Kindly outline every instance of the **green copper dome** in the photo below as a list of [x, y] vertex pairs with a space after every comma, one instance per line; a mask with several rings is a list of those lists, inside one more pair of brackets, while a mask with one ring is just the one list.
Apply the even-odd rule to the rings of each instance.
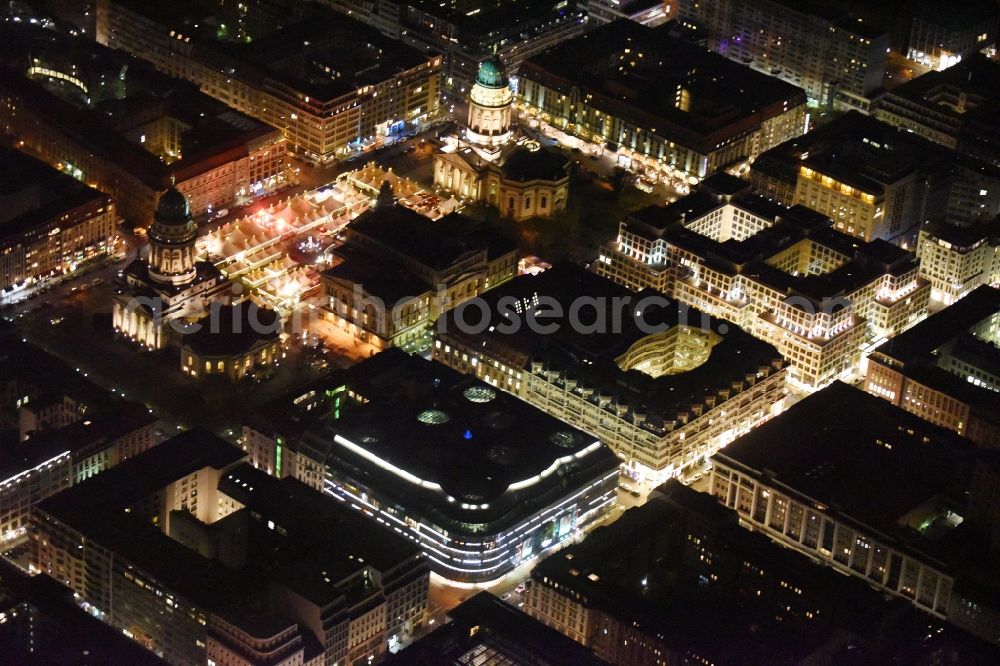
[[185, 225], [191, 220], [191, 216], [187, 199], [175, 186], [172, 186], [160, 196], [155, 213], [156, 221], [162, 224], [172, 225]]
[[497, 56], [491, 56], [481, 63], [477, 74], [476, 81], [479, 85], [490, 88], [500, 88], [509, 86], [509, 82], [504, 65]]

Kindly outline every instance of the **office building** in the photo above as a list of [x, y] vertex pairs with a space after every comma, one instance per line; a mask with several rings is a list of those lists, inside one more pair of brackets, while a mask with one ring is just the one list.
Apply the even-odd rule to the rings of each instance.
[[333, 250], [333, 266], [321, 274], [329, 319], [355, 337], [380, 349], [396, 346], [418, 345], [426, 342], [432, 325], [441, 314], [461, 303], [513, 278], [517, 272], [518, 250], [516, 245], [483, 225], [455, 212], [435, 222], [400, 204], [391, 196], [391, 189], [385, 184], [377, 205], [361, 214], [345, 228], [345, 242]]
[[917, 225], [924, 217], [927, 204], [927, 176], [948, 159], [948, 153], [928, 141], [856, 112], [851, 112], [804, 136], [789, 141], [761, 155], [751, 166], [751, 182], [759, 193], [787, 205], [802, 204], [831, 218], [836, 229], [866, 241], [880, 238], [907, 247], [915, 247]]
[[244, 444], [256, 466], [279, 476], [291, 475], [340, 500], [413, 541], [426, 553], [431, 569], [448, 580], [477, 583], [492, 581], [597, 524], [614, 505], [620, 462], [600, 441], [510, 395], [437, 363], [392, 348], [291, 395], [251, 420], [244, 429]]
[[460, 137], [448, 137], [443, 147], [434, 156], [434, 186], [459, 197], [494, 206], [506, 217], [521, 221], [537, 217], [549, 217], [565, 210], [568, 197], [570, 160], [558, 150], [542, 147], [539, 142], [524, 136], [516, 136], [512, 128], [513, 91], [505, 67], [499, 59], [491, 57], [481, 63], [476, 81], [469, 95], [468, 121]]
[[[721, 506], [710, 497], [671, 481], [654, 491], [646, 505], [628, 510], [615, 522], [540, 562], [532, 572], [525, 595], [524, 612], [591, 649], [599, 658], [621, 666], [650, 666], [679, 663], [730, 665], [756, 663], [844, 663], [854, 658], [864, 663], [886, 663], [897, 660], [916, 663], [946, 646], [969, 660], [992, 654], [991, 647], [933, 620], [899, 600], [889, 600], [860, 581], [851, 580], [740, 526], [737, 514]], [[938, 644], [926, 644], [927, 633], [936, 636]]]
[[[617, 152], [620, 165], [656, 169], [668, 167], [689, 177], [702, 178], [735, 163], [754, 159], [757, 155], [807, 131], [806, 99], [802, 89], [707, 52], [701, 47], [671, 35], [668, 24], [652, 29], [624, 19], [598, 28], [524, 62], [518, 74], [517, 105], [533, 121], [542, 121], [581, 139]], [[582, 62], [579, 53], [589, 54]]]
[[605, 663], [585, 648], [528, 616], [520, 610], [500, 600], [488, 592], [481, 592], [447, 612], [449, 621], [385, 661], [386, 666], [436, 666], [443, 663], [471, 664], [476, 663], [516, 666], [558, 666], [562, 664], [572, 664], [582, 666], [600, 666]]
[[801, 387], [815, 389], [859, 369], [864, 344], [897, 334], [923, 317], [929, 308], [930, 284], [918, 276], [918, 264], [911, 254], [880, 239], [864, 243], [835, 228], [830, 219], [798, 204], [790, 208], [750, 193], [748, 184], [728, 174], [717, 174], [702, 182], [697, 191], [665, 207], [651, 206], [636, 212], [621, 222], [618, 236], [601, 248], [594, 271], [632, 289], [655, 288], [706, 314], [726, 319], [775, 346], [790, 364], [789, 378]]
[[[39, 27], [15, 27], [5, 23], [0, 59], [5, 66], [0, 69], [0, 130], [16, 146], [112, 197], [119, 214], [137, 226], [147, 226], [151, 220], [157, 194], [171, 185], [171, 177], [190, 200], [194, 215], [207, 214], [285, 184], [285, 142], [279, 132], [199, 93], [191, 85], [160, 74], [137, 59], [80, 38], [65, 37]], [[25, 61], [26, 52], [32, 55], [31, 63]]]
[[[782, 544], [881, 590], [908, 600], [919, 609], [951, 622], [995, 643], [997, 624], [978, 623], [977, 616], [996, 614], [995, 601], [986, 601], [981, 593], [996, 586], [986, 559], [989, 548], [966, 518], [974, 455], [971, 443], [876, 397], [842, 383], [836, 383], [792, 406], [780, 417], [741, 438], [715, 456], [710, 476], [710, 493], [739, 514], [742, 523]], [[986, 583], [968, 585], [985, 575]]]
[[1000, 442], [1000, 419], [996, 410], [1000, 381], [997, 345], [1000, 340], [1000, 290], [987, 286], [980, 286], [943, 310], [931, 316], [905, 333], [882, 344], [869, 355], [864, 389], [932, 423], [954, 431], [983, 446], [997, 446]]
[[0, 285], [3, 300], [14, 298], [21, 289], [43, 283], [49, 278], [61, 276], [82, 269], [114, 254], [118, 237], [115, 206], [109, 197], [22, 153], [0, 147], [0, 180], [3, 184], [0, 199]]
[[149, 232], [149, 251], [147, 259], [135, 259], [121, 273], [113, 299], [113, 326], [116, 333], [145, 349], [163, 349], [177, 342], [185, 331], [185, 324], [205, 317], [215, 304], [228, 304], [231, 298], [231, 283], [212, 262], [196, 260], [195, 247], [197, 228], [186, 198], [175, 186], [171, 186], [158, 200], [153, 224]]
[[1000, 285], [1000, 217], [994, 219], [969, 226], [958, 226], [942, 221], [925, 223], [920, 230], [917, 249], [920, 265], [920, 276], [932, 284], [931, 299], [945, 305], [950, 305], [983, 285]]
[[647, 489], [681, 473], [684, 468], [698, 464], [734, 438], [775, 414], [783, 400], [786, 366], [777, 349], [738, 328], [673, 301], [650, 289], [636, 293], [582, 268], [567, 264], [557, 266], [537, 275], [523, 275], [485, 294], [474, 307], [456, 309], [448, 314], [435, 333], [434, 358], [512, 394], [604, 442], [624, 461], [624, 472]]
[[192, 429], [105, 474], [44, 501], [32, 515], [36, 568], [69, 586], [90, 612], [170, 663], [273, 664], [354, 663], [378, 659], [403, 629], [416, 627], [424, 618], [428, 577], [426, 563], [419, 550], [408, 542], [292, 479], [277, 480], [243, 462], [245, 453], [205, 431]]
[[441, 56], [401, 45], [356, 20], [313, 5], [297, 6], [290, 11], [273, 14], [270, 23], [242, 37], [219, 27], [234, 21], [227, 7], [205, 7], [191, 3], [166, 6], [134, 0], [102, 0], [97, 3], [97, 38], [100, 43], [129, 52], [167, 73], [193, 82], [206, 94], [277, 129], [286, 138], [289, 149], [316, 160], [327, 161], [382, 142], [414, 129], [437, 112]]
[[679, 0], [679, 17], [699, 25], [706, 31], [710, 50], [804, 89], [811, 100], [824, 109], [868, 111], [872, 97], [882, 85], [889, 43], [889, 34], [864, 23], [830, 2], [804, 3], [787, 0]]
[[463, 98], [475, 81], [478, 64], [487, 56], [498, 56], [515, 73], [522, 61], [583, 33], [587, 26], [587, 3], [576, 0], [517, 0], [513, 2], [484, 2], [480, 0], [464, 0], [454, 3], [442, 3], [432, 0], [379, 0], [375, 2], [360, 0], [323, 0], [324, 4], [376, 27], [388, 36], [413, 46], [422, 52], [444, 54], [441, 73], [445, 91]]
[[5, 549], [14, 547], [26, 538], [31, 507], [38, 502], [115, 466], [156, 445], [159, 440], [154, 431], [156, 419], [144, 405], [119, 399], [86, 379], [62, 362], [34, 346], [18, 342], [9, 345], [0, 356], [2, 411], [0, 418], [0, 543]]
[[677, 16], [677, 3], [670, 0], [589, 0], [587, 7], [589, 22], [594, 25], [599, 25], [623, 18], [651, 27], [657, 27]]
[[981, 55], [974, 55], [941, 71], [931, 71], [885, 93], [876, 104], [875, 117], [886, 123], [994, 165], [1000, 165], [1000, 136], [994, 120], [1000, 109], [1000, 64]]
[[167, 662], [130, 640], [119, 631], [104, 624], [76, 605], [71, 589], [46, 576], [30, 576], [5, 559], [0, 559], [0, 642], [4, 647], [5, 660], [23, 665], [100, 663], [107, 664], [128, 664], [136, 666], [166, 666]]
[[907, 58], [934, 71], [944, 70], [974, 55], [994, 50], [1000, 18], [996, 5], [986, 0], [974, 0], [946, 6], [931, 0], [921, 0], [915, 9], [908, 41]]

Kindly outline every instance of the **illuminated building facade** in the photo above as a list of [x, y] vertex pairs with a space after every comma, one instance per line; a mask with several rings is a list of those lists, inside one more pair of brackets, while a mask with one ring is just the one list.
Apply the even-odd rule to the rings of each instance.
[[0, 286], [4, 297], [13, 296], [21, 287], [73, 271], [89, 262], [109, 257], [114, 253], [117, 239], [117, 218], [114, 205], [109, 197], [88, 187], [28, 156], [10, 149], [0, 149], [0, 182], [4, 182], [3, 206], [0, 212]]
[[[978, 569], [972, 554], [984, 546], [969, 537], [969, 529], [961, 529], [967, 507], [973, 448], [969, 442], [846, 384], [836, 383], [796, 404], [778, 418], [733, 443], [715, 456], [710, 476], [710, 493], [739, 514], [741, 523], [844, 574], [859, 578], [876, 589], [910, 600], [918, 609], [976, 631], [986, 640], [996, 641], [996, 626], [985, 634], [963, 621], [963, 607], [974, 601], [960, 592], [963, 576], [975, 579]], [[983, 603], [995, 613], [994, 601]]]
[[788, 0], [678, 0], [680, 16], [704, 28], [707, 34], [709, 49], [766, 74], [780, 78], [805, 90], [811, 100], [823, 107], [841, 110], [855, 109], [867, 112], [872, 97], [882, 85], [889, 46], [889, 34], [872, 28], [829, 3], [801, 3]]
[[[704, 51], [702, 47], [670, 35], [669, 25], [653, 29], [623, 19], [596, 29], [524, 62], [520, 68], [516, 104], [532, 119], [541, 120], [582, 139], [618, 152], [619, 162], [626, 166], [670, 167], [691, 177], [702, 178], [732, 164], [752, 159], [768, 149], [807, 131], [806, 97], [801, 89]], [[586, 63], [580, 63], [579, 53], [589, 53]]]
[[[189, 84], [164, 76], [137, 59], [90, 42], [64, 37], [53, 38], [52, 31], [39, 28], [25, 33], [6, 33], [0, 60], [11, 66], [0, 75], [0, 133], [7, 134], [16, 146], [112, 197], [119, 214], [140, 227], [150, 225], [157, 194], [170, 185], [173, 176], [179, 189], [189, 198], [194, 215], [201, 215], [272, 190], [285, 183], [286, 144], [280, 132], [194, 91]], [[36, 63], [26, 69], [22, 62], [26, 53], [32, 53]]]
[[180, 342], [180, 370], [195, 379], [204, 380], [216, 376], [235, 382], [251, 376], [264, 376], [278, 363], [283, 354], [280, 336], [282, 322], [275, 311], [259, 307], [250, 301], [243, 301], [237, 304], [219, 308], [213, 312], [210, 319], [203, 320], [197, 330], [184, 336]]
[[1000, 341], [1000, 290], [987, 286], [980, 286], [955, 303], [931, 316], [905, 333], [879, 346], [869, 356], [864, 389], [932, 423], [954, 431], [983, 446], [1000, 446], [1000, 421], [996, 408], [1000, 383], [997, 346]]
[[116, 333], [148, 349], [162, 349], [174, 343], [183, 329], [182, 323], [204, 317], [213, 303], [226, 303], [230, 298], [230, 283], [216, 266], [208, 262], [196, 260], [195, 247], [197, 229], [185, 196], [174, 185], [160, 196], [149, 237], [149, 260], [136, 259], [122, 271], [119, 281], [120, 287], [113, 296], [113, 325]]
[[677, 11], [677, 2], [670, 0], [588, 0], [588, 19], [596, 25], [611, 22], [623, 18], [651, 27], [656, 27], [676, 17]]
[[154, 446], [158, 440], [154, 433], [155, 418], [145, 406], [119, 399], [84, 378], [56, 358], [31, 345], [18, 343], [10, 345], [0, 357], [0, 393], [3, 405], [0, 420], [0, 435], [5, 443], [0, 450], [0, 543], [9, 548], [25, 538], [32, 506], [43, 499], [94, 476]]
[[[743, 432], [768, 419], [781, 407], [787, 366], [776, 349], [735, 327], [670, 300], [651, 290], [635, 293], [580, 267], [561, 265], [534, 276], [526, 274], [482, 296], [489, 317], [472, 329], [464, 325], [465, 312], [453, 310], [435, 333], [434, 358], [512, 394], [603, 441], [624, 461], [626, 474], [647, 486], [657, 485], [698, 463]], [[536, 314], [557, 329], [543, 335], [526, 321]], [[584, 318], [574, 324], [572, 312]]]
[[789, 141], [761, 155], [751, 166], [751, 182], [759, 193], [786, 205], [802, 204], [829, 217], [834, 223], [834, 228], [865, 241], [881, 238], [907, 247], [914, 247], [916, 240], [916, 226], [924, 217], [927, 204], [927, 178], [947, 157], [947, 153], [928, 141], [856, 112], [851, 112], [804, 136]]
[[[425, 559], [416, 547], [292, 479], [277, 480], [244, 463], [244, 453], [205, 431], [195, 430], [184, 433], [109, 472], [46, 500], [32, 516], [36, 568], [71, 587], [91, 613], [171, 663], [250, 664], [362, 663], [382, 657], [392, 636], [423, 621], [429, 575]], [[345, 532], [355, 537], [347, 544], [337, 535]]]
[[939, 72], [929, 72], [888, 91], [878, 99], [874, 117], [895, 127], [912, 132], [924, 138], [995, 165], [1000, 165], [1000, 139], [995, 121], [1000, 105], [1000, 64], [981, 55], [974, 55]]
[[1000, 217], [993, 220], [965, 227], [949, 224], [943, 221], [927, 223], [920, 229], [917, 248], [920, 265], [920, 275], [932, 284], [932, 299], [948, 306], [983, 285], [1000, 285]]
[[549, 217], [565, 209], [569, 190], [569, 160], [560, 152], [541, 147], [538, 142], [521, 137], [515, 142], [511, 127], [513, 95], [505, 67], [499, 59], [491, 57], [481, 63], [476, 81], [469, 96], [468, 122], [464, 132], [464, 139], [449, 139], [441, 150], [434, 155], [434, 186], [459, 197], [495, 206], [503, 216], [521, 221], [537, 217]]
[[345, 228], [345, 243], [333, 250], [333, 266], [321, 274], [326, 300], [325, 306], [334, 323], [359, 339], [381, 349], [418, 343], [427, 337], [429, 327], [442, 313], [513, 278], [517, 274], [518, 250], [516, 245], [461, 214], [453, 213], [439, 220], [433, 221], [399, 204], [385, 186], [378, 205], [362, 214]]
[[[236, 41], [214, 29], [200, 30], [193, 26], [226, 23], [226, 13], [218, 8], [188, 15], [136, 0], [102, 0], [97, 3], [97, 41], [148, 60], [164, 72], [193, 82], [206, 94], [281, 131], [291, 150], [323, 162], [392, 138], [435, 115], [437, 111], [441, 56], [427, 54], [390, 40], [355, 20], [318, 7], [273, 16], [269, 29], [249, 40]], [[294, 55], [288, 53], [288, 44], [299, 44]]]
[[908, 41], [907, 58], [935, 71], [944, 70], [974, 55], [991, 51], [995, 47], [999, 17], [995, 4], [981, 0], [974, 0], [947, 7], [947, 11], [939, 4], [925, 0], [918, 3], [913, 18]]
[[531, 666], [559, 666], [563, 664], [578, 666], [602, 666], [606, 663], [584, 647], [575, 643], [558, 632], [543, 625], [489, 592], [482, 591], [446, 612], [447, 620], [432, 632], [422, 637], [385, 661], [386, 666], [409, 666], [414, 664], [463, 663], [475, 662], [490, 663], [518, 663], [530, 657]]
[[389, 349], [345, 371], [333, 374], [254, 418], [244, 429], [244, 443], [254, 464], [280, 476], [291, 475], [348, 504], [414, 542], [426, 553], [432, 570], [451, 581], [478, 583], [495, 580], [600, 521], [615, 503], [620, 461], [596, 439], [493, 387], [434, 362]]
[[927, 310], [931, 286], [918, 276], [918, 265], [911, 254], [880, 240], [860, 245], [854, 238], [833, 228], [830, 219], [801, 206], [789, 208], [749, 193], [746, 183], [724, 173], [704, 180], [696, 192], [666, 207], [650, 206], [621, 221], [618, 237], [602, 247], [594, 271], [632, 289], [655, 288], [706, 314], [726, 319], [775, 346], [790, 364], [789, 379], [806, 388], [816, 389], [859, 367], [864, 343], [895, 335], [923, 317]]
[[[541, 561], [533, 570], [524, 597], [524, 612], [588, 648], [607, 663], [625, 666], [663, 666], [677, 664], [769, 663], [809, 659], [810, 654], [823, 661], [825, 652], [848, 636], [855, 654], [876, 654], [884, 635], [896, 641], [905, 630], [899, 623], [890, 632], [887, 625], [900, 620], [896, 605], [861, 582], [845, 577], [742, 527], [736, 513], [723, 507], [709, 497], [673, 481], [653, 491], [646, 505], [628, 510], [618, 520], [581, 543], [571, 545]], [[905, 613], [915, 624], [905, 631], [907, 641], [926, 632], [927, 618], [915, 611]], [[870, 621], [880, 628], [870, 634], [856, 630]], [[729, 602], [740, 609], [731, 615], [719, 609]]]

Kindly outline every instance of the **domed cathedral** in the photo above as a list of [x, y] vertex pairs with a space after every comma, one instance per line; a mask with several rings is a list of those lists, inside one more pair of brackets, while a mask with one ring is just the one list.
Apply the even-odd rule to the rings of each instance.
[[449, 137], [440, 151], [434, 157], [434, 184], [436, 188], [464, 199], [496, 206], [502, 215], [519, 221], [537, 217], [549, 217], [565, 208], [569, 190], [569, 159], [560, 151], [542, 147], [537, 140], [516, 136], [512, 118], [513, 94], [505, 67], [498, 57], [492, 56], [481, 63], [469, 97], [468, 122], [462, 137]]
[[173, 186], [160, 197], [154, 216], [154, 223], [149, 232], [149, 276], [157, 283], [179, 285], [192, 281], [196, 277], [195, 258], [195, 240], [197, 236], [197, 228], [192, 216], [185, 196]]
[[504, 65], [495, 55], [484, 61], [479, 68], [475, 83], [470, 92], [468, 122], [466, 137], [471, 143], [481, 146], [498, 148], [507, 144], [512, 137], [511, 127], [512, 117], [513, 93]]
[[194, 322], [208, 314], [213, 303], [230, 304], [232, 292], [230, 282], [214, 264], [196, 260], [197, 225], [193, 219], [186, 197], [172, 185], [160, 196], [154, 216], [154, 223], [149, 232], [149, 252], [147, 260], [137, 259], [127, 266], [119, 277], [113, 305], [113, 324], [116, 334], [139, 345], [143, 349], [162, 349], [179, 341], [185, 330], [181, 324]]

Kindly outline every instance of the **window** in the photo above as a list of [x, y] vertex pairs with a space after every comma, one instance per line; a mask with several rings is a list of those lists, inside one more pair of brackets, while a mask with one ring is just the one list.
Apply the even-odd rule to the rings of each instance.
[[542, 209], [546, 209], [547, 207], [547, 197], [545, 196], [541, 196], [540, 201], [540, 208]]

